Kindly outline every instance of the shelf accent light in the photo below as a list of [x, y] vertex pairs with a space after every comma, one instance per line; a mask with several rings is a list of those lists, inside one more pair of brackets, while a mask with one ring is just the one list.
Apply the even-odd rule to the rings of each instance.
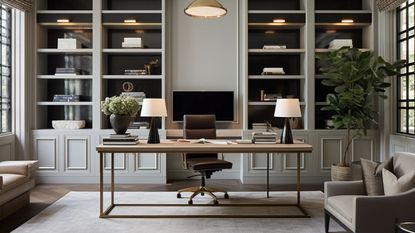
[[276, 23], [284, 23], [287, 21], [285, 19], [279, 18], [278, 19], [274, 19], [273, 22]]
[[68, 19], [57, 19], [57, 23], [68, 23], [71, 21]]
[[227, 9], [222, 6], [218, 1], [214, 0], [194, 0], [190, 5], [186, 7], [184, 11], [186, 15], [197, 18], [219, 18], [227, 14]]
[[138, 22], [134, 19], [126, 19], [125, 18], [124, 23], [135, 23]]
[[354, 23], [354, 20], [352, 19], [342, 19], [341, 22], [344, 23]]
[[267, 30], [263, 33], [268, 34], [274, 34], [277, 32], [274, 30]]

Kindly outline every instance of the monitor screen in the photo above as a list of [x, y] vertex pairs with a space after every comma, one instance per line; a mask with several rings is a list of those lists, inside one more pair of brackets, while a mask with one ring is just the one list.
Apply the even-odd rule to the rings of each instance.
[[212, 114], [216, 115], [216, 121], [233, 121], [234, 117], [234, 95], [233, 91], [173, 91], [173, 121], [183, 121], [183, 116], [186, 114]]

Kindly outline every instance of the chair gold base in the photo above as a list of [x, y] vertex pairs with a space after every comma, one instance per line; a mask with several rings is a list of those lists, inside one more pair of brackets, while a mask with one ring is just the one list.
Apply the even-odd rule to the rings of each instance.
[[210, 196], [213, 200], [215, 204], [219, 204], [218, 200], [215, 194], [213, 193], [218, 192], [220, 192], [225, 194], [224, 196], [226, 199], [230, 197], [229, 196], [227, 192], [223, 190], [204, 186], [193, 186], [195, 187], [191, 187], [179, 190], [176, 197], [181, 198], [181, 193], [186, 192], [191, 192], [192, 194], [189, 199], [189, 204], [193, 204], [192, 199], [193, 201], [193, 198], [200, 194], [202, 195], [206, 194]]

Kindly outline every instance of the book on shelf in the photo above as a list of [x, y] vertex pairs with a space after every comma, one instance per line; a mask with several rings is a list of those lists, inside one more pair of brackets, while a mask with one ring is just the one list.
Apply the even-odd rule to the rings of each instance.
[[122, 47], [125, 48], [141, 48], [143, 47], [142, 42], [142, 38], [138, 37], [126, 37], [122, 43]]
[[74, 68], [56, 68], [55, 73], [55, 75], [78, 75], [82, 74], [82, 71], [80, 69]]
[[131, 122], [129, 128], [130, 129], [148, 129], [149, 127], [149, 123], [147, 122]]
[[53, 97], [53, 102], [79, 102], [80, 100], [80, 95], [71, 95], [59, 94], [55, 94]]
[[146, 75], [147, 73], [145, 69], [136, 69], [134, 70], [124, 70], [124, 74], [127, 75]]
[[263, 68], [262, 76], [263, 75], [284, 75], [285, 73], [284, 69], [281, 67], [267, 67]]
[[343, 47], [348, 47], [353, 48], [353, 40], [351, 39], [333, 39], [329, 44], [329, 49], [339, 49]]
[[280, 49], [285, 49], [288, 47], [285, 45], [264, 45], [263, 48], [265, 50]]

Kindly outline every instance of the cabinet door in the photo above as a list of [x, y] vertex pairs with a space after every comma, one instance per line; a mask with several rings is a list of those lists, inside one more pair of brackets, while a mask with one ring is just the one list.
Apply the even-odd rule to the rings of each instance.
[[38, 164], [39, 164], [38, 170], [41, 171], [57, 172], [58, 170], [58, 137], [56, 136], [52, 136], [48, 137], [44, 136], [34, 137], [34, 158], [38, 160]]

